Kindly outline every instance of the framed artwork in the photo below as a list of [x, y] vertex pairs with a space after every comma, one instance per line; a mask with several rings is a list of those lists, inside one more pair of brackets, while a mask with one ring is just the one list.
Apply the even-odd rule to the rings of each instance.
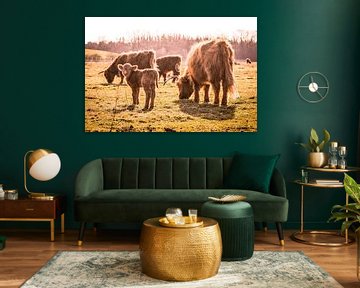
[[257, 17], [85, 17], [85, 132], [257, 132]]

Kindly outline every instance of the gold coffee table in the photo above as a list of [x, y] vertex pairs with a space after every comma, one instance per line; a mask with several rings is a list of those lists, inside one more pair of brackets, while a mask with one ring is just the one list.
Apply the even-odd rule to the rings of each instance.
[[143, 222], [140, 240], [140, 256], [142, 272], [153, 278], [170, 281], [188, 281], [208, 278], [216, 275], [220, 266], [222, 251], [222, 245], [220, 229], [216, 220], [202, 217], [198, 219], [204, 222], [203, 226], [192, 228], [174, 228], [164, 227], [159, 224], [159, 218], [152, 218]]

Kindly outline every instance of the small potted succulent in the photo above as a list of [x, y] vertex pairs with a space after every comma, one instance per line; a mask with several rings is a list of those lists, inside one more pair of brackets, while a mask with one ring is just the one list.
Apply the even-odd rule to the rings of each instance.
[[308, 159], [308, 165], [311, 167], [319, 168], [325, 166], [327, 163], [328, 158], [328, 154], [324, 152], [324, 148], [327, 143], [329, 142], [330, 138], [330, 133], [325, 129], [323, 129], [323, 133], [324, 137], [323, 140], [320, 141], [319, 137], [315, 129], [311, 127], [310, 135], [308, 143], [295, 143], [298, 144], [304, 148], [309, 152]]

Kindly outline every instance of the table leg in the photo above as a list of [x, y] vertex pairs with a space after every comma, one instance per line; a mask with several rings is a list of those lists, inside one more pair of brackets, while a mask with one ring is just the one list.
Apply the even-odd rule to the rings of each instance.
[[301, 185], [301, 198], [300, 202], [301, 201], [300, 222], [301, 222], [300, 225], [300, 233], [303, 233], [304, 229], [304, 187], [305, 186]]
[[[345, 243], [348, 244], [349, 243], [348, 240], [348, 229], [345, 229]], [[348, 205], [348, 195], [346, 192], [346, 205]], [[347, 218], [344, 220], [348, 221], [348, 218]], [[346, 211], [347, 213], [347, 210]]]
[[65, 221], [64, 217], [65, 213], [64, 213], [62, 214], [61, 215], [61, 233], [64, 234], [65, 226], [64, 225]]
[[50, 222], [51, 241], [53, 242], [54, 240], [54, 219], [51, 219]]

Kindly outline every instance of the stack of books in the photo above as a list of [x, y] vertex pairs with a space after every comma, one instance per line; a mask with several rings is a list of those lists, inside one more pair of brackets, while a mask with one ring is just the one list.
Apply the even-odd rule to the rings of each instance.
[[341, 184], [343, 183], [338, 180], [334, 179], [316, 179], [315, 182], [316, 184], [329, 185], [334, 185]]

